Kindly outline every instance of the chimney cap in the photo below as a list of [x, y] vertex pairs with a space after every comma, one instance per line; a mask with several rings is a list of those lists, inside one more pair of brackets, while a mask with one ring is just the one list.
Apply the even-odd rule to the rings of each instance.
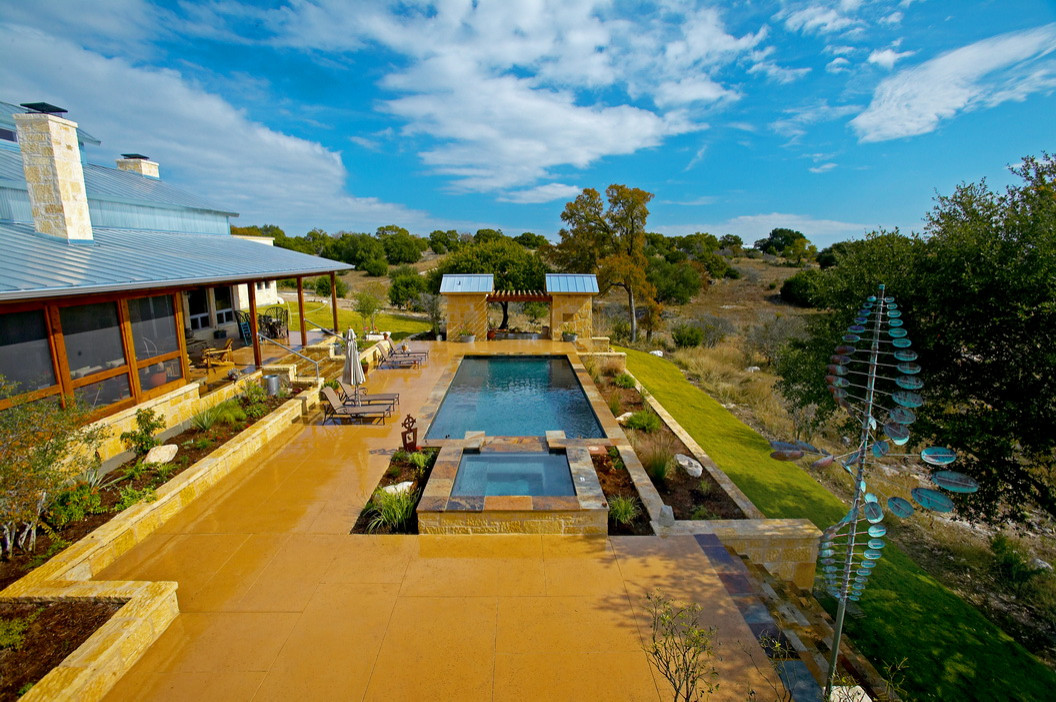
[[68, 110], [45, 102], [37, 102], [33, 103], [21, 103], [20, 106], [24, 107], [31, 112], [47, 114], [63, 115], [68, 113]]
[[148, 156], [136, 153], [124, 153], [126, 154], [121, 154], [123, 158], [128, 159], [149, 160]]

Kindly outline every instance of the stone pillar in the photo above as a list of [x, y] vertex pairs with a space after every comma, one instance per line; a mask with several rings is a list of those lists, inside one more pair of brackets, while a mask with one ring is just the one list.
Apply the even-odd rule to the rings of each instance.
[[35, 227], [38, 232], [71, 241], [92, 241], [93, 237], [75, 122], [52, 114], [38, 113], [18, 114], [14, 116]]
[[566, 326], [572, 331], [577, 334], [581, 343], [589, 345], [593, 334], [592, 309], [593, 294], [585, 294], [551, 293], [551, 338], [559, 340]]
[[457, 341], [460, 333], [465, 330], [476, 335], [478, 341], [484, 341], [487, 333], [487, 302], [485, 293], [465, 293], [461, 294], [445, 293], [444, 295], [447, 300], [447, 341]]
[[145, 156], [135, 154], [124, 154], [122, 159], [117, 159], [116, 164], [119, 170], [134, 172], [144, 176], [160, 179], [158, 163], [150, 160]]

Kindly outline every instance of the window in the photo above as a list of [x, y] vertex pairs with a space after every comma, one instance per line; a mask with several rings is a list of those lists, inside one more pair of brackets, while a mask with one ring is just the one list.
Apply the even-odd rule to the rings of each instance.
[[232, 293], [230, 287], [219, 287], [214, 289], [214, 298], [217, 324], [234, 323], [234, 314], [232, 302]]
[[[59, 312], [65, 344], [68, 366], [73, 380], [118, 367], [126, 363], [124, 356], [116, 302], [110, 302], [62, 308]], [[127, 388], [127, 377], [124, 382]]]
[[130, 299], [128, 305], [134, 347], [137, 361], [143, 360], [177, 351], [180, 346], [176, 334], [176, 323], [172, 295]]
[[102, 407], [131, 397], [131, 392], [128, 375], [120, 375], [76, 388], [73, 393], [77, 399], [84, 402], [90, 407]]
[[0, 374], [9, 382], [17, 384], [16, 393], [24, 393], [56, 385], [51, 353], [48, 340], [47, 327], [43, 310], [36, 310], [24, 312], [0, 315]]
[[208, 300], [206, 289], [201, 288], [188, 291], [189, 323], [191, 330], [198, 330], [210, 327]]
[[182, 377], [182, 370], [179, 359], [171, 359], [164, 362], [153, 363], [140, 369], [139, 376], [141, 389], [145, 392], [178, 379]]

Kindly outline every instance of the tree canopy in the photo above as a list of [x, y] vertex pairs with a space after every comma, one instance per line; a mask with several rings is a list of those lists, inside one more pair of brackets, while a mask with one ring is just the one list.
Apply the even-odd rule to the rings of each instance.
[[1047, 154], [1041, 159], [1027, 158], [1013, 171], [1022, 181], [996, 193], [984, 182], [960, 185], [951, 196], [939, 196], [927, 219], [924, 236], [904, 236], [897, 232], [878, 232], [861, 241], [848, 242], [816, 281], [815, 302], [830, 311], [813, 319], [811, 338], [793, 345], [781, 364], [781, 390], [798, 405], [814, 403], [826, 411], [834, 405], [825, 397], [823, 371], [840, 329], [849, 323], [860, 303], [882, 282], [898, 302], [923, 371], [925, 402], [913, 427], [915, 439], [953, 448], [961, 455], [955, 467], [980, 481], [981, 491], [963, 500], [962, 509], [990, 519], [1022, 518], [1024, 504], [1034, 503], [1056, 515], [1056, 289], [1056, 160]]
[[775, 228], [769, 234], [767, 238], [755, 241], [754, 247], [763, 253], [784, 257], [798, 263], [806, 259], [812, 259], [817, 253], [816, 247], [812, 245], [804, 234], [798, 231], [786, 228]]
[[637, 339], [637, 321], [636, 306], [640, 300], [655, 301], [655, 287], [647, 279], [646, 231], [645, 227], [649, 212], [648, 205], [654, 195], [640, 189], [614, 183], [606, 189], [607, 208], [596, 190], [587, 187], [573, 202], [567, 203], [561, 217], [567, 228], [560, 231], [560, 242], [555, 246], [547, 248], [547, 254], [560, 270], [578, 273], [593, 273], [597, 274], [601, 295], [614, 287], [622, 288], [627, 294], [632, 342]]

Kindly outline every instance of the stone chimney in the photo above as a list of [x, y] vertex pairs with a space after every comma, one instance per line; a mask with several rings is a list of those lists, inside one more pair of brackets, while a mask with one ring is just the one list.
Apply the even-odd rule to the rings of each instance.
[[148, 159], [148, 157], [140, 154], [122, 154], [123, 158], [116, 160], [116, 165], [119, 170], [135, 172], [144, 176], [160, 179], [159, 170], [159, 164]]
[[47, 105], [48, 111], [33, 111], [14, 115], [17, 133], [36, 231], [72, 242], [91, 242], [93, 238], [77, 133], [77, 123], [59, 116], [66, 111]]

